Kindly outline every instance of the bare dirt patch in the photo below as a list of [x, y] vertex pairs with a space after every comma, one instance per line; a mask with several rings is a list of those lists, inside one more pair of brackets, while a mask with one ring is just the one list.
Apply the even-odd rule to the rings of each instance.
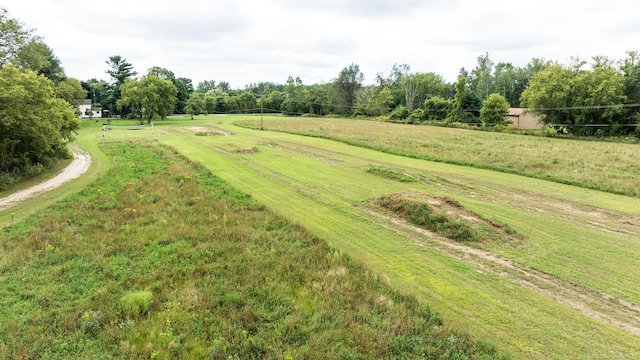
[[13, 206], [22, 201], [37, 194], [51, 190], [58, 187], [64, 183], [80, 176], [87, 171], [91, 162], [91, 158], [89, 154], [78, 151], [74, 151], [74, 159], [71, 164], [64, 169], [56, 176], [46, 181], [0, 199], [0, 210], [3, 210]]
[[208, 127], [200, 126], [188, 126], [186, 127], [182, 127], [183, 129], [188, 130], [195, 133], [196, 135], [203, 136], [229, 136], [232, 134], [231, 133], [220, 129]]

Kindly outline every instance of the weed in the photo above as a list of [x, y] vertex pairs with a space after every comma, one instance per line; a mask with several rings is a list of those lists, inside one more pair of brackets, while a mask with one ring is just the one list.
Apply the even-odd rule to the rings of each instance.
[[135, 318], [148, 312], [153, 302], [153, 295], [151, 291], [140, 291], [136, 292], [129, 293], [120, 298], [119, 304], [122, 312], [125, 317], [130, 318]]
[[407, 220], [415, 225], [428, 229], [453, 240], [461, 242], [473, 242], [478, 241], [478, 237], [471, 227], [461, 220], [451, 218], [442, 212], [434, 211], [429, 204], [411, 200], [398, 196], [384, 196], [373, 201], [376, 205], [389, 210], [402, 218]]

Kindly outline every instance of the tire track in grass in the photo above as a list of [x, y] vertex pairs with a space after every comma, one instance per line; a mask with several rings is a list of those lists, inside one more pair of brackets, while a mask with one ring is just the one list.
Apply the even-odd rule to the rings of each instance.
[[607, 294], [585, 288], [581, 286], [518, 263], [490, 252], [454, 242], [432, 232], [412, 225], [403, 220], [383, 214], [370, 209], [368, 213], [373, 221], [386, 228], [413, 239], [423, 246], [429, 246], [437, 249], [459, 260], [473, 264], [485, 271], [507, 279], [547, 297], [551, 298], [598, 321], [604, 322], [640, 337], [640, 307], [624, 300], [614, 298]]

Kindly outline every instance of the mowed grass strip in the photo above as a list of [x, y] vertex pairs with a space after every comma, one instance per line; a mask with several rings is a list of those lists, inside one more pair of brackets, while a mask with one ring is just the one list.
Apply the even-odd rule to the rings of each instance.
[[[464, 208], [489, 220], [508, 225], [504, 232], [525, 236], [527, 240], [509, 243], [486, 241], [478, 245], [495, 248], [496, 253], [518, 251], [524, 243], [527, 247], [527, 256], [510, 254], [523, 264], [546, 259], [539, 268], [588, 286], [610, 292], [612, 287], [624, 288], [624, 297], [635, 301], [638, 291], [635, 258], [624, 254], [636, 253], [637, 244], [626, 241], [627, 250], [616, 248], [611, 252], [602, 252], [610, 243], [600, 241], [601, 233], [576, 222], [575, 214], [567, 219], [553, 212], [540, 212], [535, 208], [552, 200], [561, 204], [572, 199], [637, 213], [639, 199], [594, 191], [496, 172], [399, 157], [323, 139], [280, 133], [236, 128], [225, 124], [219, 126], [234, 130], [235, 135], [228, 137], [199, 137], [184, 131], [176, 131], [160, 141], [170, 144], [271, 208], [301, 224], [377, 272], [387, 274], [395, 288], [410, 292], [437, 309], [455, 324], [491, 339], [513, 353], [516, 358], [535, 359], [564, 358], [581, 359], [604, 358], [632, 358], [640, 349], [638, 338], [568, 308], [545, 296], [535, 293], [507, 280], [486, 274], [476, 267], [454, 259], [416, 241], [389, 231], [371, 219], [366, 210], [354, 205], [385, 194], [412, 191], [458, 201]], [[373, 165], [421, 176], [425, 182], [403, 182], [367, 172]], [[251, 154], [238, 154], [235, 149], [257, 147], [261, 151]], [[600, 274], [598, 279], [582, 276], [586, 272]], [[540, 226], [553, 219], [554, 223], [540, 231]], [[610, 234], [610, 240], [616, 239], [618, 234]], [[593, 240], [586, 244], [584, 238]]]
[[390, 289], [383, 278], [355, 263], [350, 257], [268, 210], [247, 195], [237, 191], [199, 165], [190, 162], [167, 147], [111, 142], [102, 145], [114, 166], [95, 183], [53, 207], [4, 230], [0, 236], [0, 350], [0, 358], [151, 358], [211, 359], [361, 358], [434, 358], [481, 359], [508, 358], [483, 341], [474, 341], [463, 333], [451, 331], [434, 312], [414, 298]]
[[[269, 116], [263, 121], [265, 129], [333, 139], [349, 144], [415, 158], [481, 168], [517, 174], [624, 195], [640, 197], [640, 145], [608, 142], [572, 140], [437, 127], [386, 123], [382, 122], [345, 119], [292, 118]], [[259, 128], [261, 123], [256, 117], [236, 116], [238, 125]]]

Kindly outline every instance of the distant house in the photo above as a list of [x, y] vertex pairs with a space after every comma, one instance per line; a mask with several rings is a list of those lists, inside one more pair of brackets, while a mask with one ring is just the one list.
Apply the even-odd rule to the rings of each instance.
[[514, 127], [525, 129], [541, 129], [545, 127], [539, 117], [532, 114], [526, 112], [526, 109], [520, 108], [510, 108], [507, 115], [507, 119], [512, 122]]
[[75, 100], [74, 103], [78, 107], [79, 113], [79, 119], [100, 118], [104, 115], [101, 107], [93, 107], [91, 99], [82, 99], [80, 100]]

